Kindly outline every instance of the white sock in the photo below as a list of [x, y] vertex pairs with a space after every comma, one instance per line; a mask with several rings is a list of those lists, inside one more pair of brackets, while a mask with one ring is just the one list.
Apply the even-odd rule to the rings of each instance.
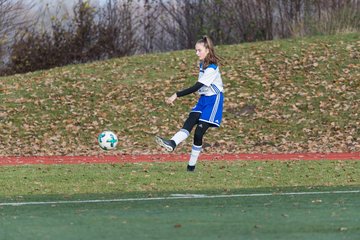
[[188, 165], [191, 166], [195, 166], [199, 156], [202, 149], [202, 146], [198, 146], [194, 145], [193, 144], [192, 149], [189, 162]]
[[183, 141], [188, 137], [190, 133], [185, 129], [181, 129], [170, 139], [173, 140], [174, 140], [176, 144], [177, 145]]

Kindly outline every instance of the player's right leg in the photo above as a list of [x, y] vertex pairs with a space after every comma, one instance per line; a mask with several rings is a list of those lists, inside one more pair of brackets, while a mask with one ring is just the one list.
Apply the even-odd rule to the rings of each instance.
[[176, 147], [178, 145], [182, 142], [189, 136], [191, 131], [195, 125], [196, 125], [201, 114], [202, 113], [196, 112], [191, 112], [188, 117], [184, 124], [183, 128], [178, 131], [170, 140], [157, 136], [155, 137], [155, 141], [161, 146], [165, 148], [167, 151], [172, 152]]
[[174, 150], [176, 146], [176, 144], [174, 140], [168, 140], [164, 138], [157, 136], [155, 138], [156, 143], [157, 143], [161, 146], [165, 148], [166, 150], [170, 152], [174, 151]]

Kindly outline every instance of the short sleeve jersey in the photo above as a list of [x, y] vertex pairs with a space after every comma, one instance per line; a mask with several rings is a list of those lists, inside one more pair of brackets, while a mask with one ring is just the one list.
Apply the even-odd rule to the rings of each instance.
[[203, 66], [203, 65], [204, 64], [200, 63], [200, 69], [198, 81], [199, 82], [205, 85], [198, 90], [198, 93], [201, 95], [210, 96], [214, 95], [219, 94], [224, 91], [223, 88], [223, 84], [220, 72], [218, 66], [214, 64], [210, 64], [204, 71]]

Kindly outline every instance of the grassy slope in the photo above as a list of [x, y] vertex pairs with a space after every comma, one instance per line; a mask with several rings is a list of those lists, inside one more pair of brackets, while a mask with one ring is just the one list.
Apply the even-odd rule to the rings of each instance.
[[[162, 151], [153, 143], [153, 136], [157, 134], [169, 136], [178, 130], [190, 109], [196, 101], [196, 96], [188, 96], [176, 101], [173, 107], [166, 106], [163, 99], [175, 91], [191, 85], [196, 80], [197, 64], [195, 55], [192, 50], [166, 53], [136, 56], [86, 64], [69, 66], [31, 73], [0, 78], [1, 100], [0, 119], [0, 155], [93, 155], [102, 154], [96, 144], [97, 134], [106, 128], [117, 132], [121, 142], [117, 151], [109, 153], [157, 153]], [[226, 90], [226, 97], [223, 126], [219, 129], [212, 129], [206, 137], [205, 152], [293, 152], [314, 151], [319, 152], [338, 151], [360, 151], [359, 139], [360, 77], [359, 69], [360, 41], [360, 34], [348, 34], [300, 39], [253, 43], [218, 47], [217, 51], [225, 60], [221, 68]], [[256, 106], [256, 114], [249, 116], [242, 116], [240, 111], [243, 106], [252, 104]], [[191, 141], [187, 141], [183, 146], [178, 148], [178, 152], [188, 152]]]

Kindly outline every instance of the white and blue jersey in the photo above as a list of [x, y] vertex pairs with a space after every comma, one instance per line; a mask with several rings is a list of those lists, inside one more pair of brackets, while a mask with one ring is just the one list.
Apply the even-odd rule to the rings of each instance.
[[203, 64], [200, 64], [200, 69], [198, 81], [199, 82], [205, 85], [198, 90], [200, 95], [210, 96], [218, 94], [223, 91], [223, 84], [220, 72], [218, 66], [214, 64], [210, 64], [204, 71], [203, 67]]
[[197, 91], [200, 95], [200, 99], [196, 105], [192, 110], [192, 112], [197, 112], [201, 113], [199, 121], [207, 122], [217, 127], [219, 127], [221, 123], [222, 117], [224, 96], [223, 91], [224, 93], [222, 78], [218, 66], [214, 64], [210, 64], [206, 69], [203, 69], [203, 65], [200, 63], [200, 71], [199, 75], [198, 82], [205, 84]]

